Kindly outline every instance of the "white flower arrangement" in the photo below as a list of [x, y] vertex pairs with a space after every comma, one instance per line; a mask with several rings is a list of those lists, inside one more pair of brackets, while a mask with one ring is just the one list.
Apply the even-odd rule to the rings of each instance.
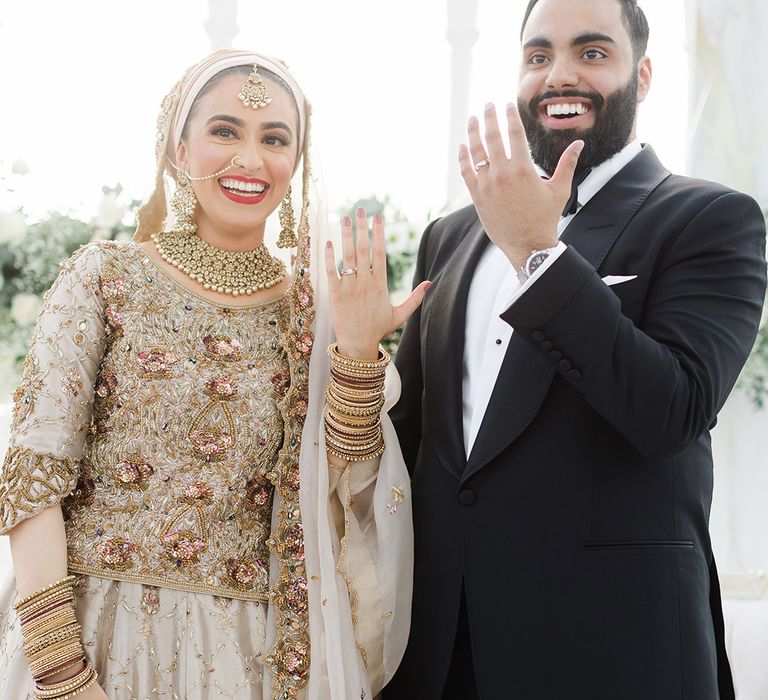
[[11, 301], [10, 314], [11, 319], [20, 327], [24, 328], [34, 325], [42, 307], [42, 299], [39, 295], [27, 293], [19, 293], [14, 296]]

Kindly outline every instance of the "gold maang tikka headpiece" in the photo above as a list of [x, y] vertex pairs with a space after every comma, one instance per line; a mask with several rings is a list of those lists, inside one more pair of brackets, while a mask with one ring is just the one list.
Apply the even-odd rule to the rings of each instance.
[[253, 69], [248, 78], [241, 88], [238, 97], [242, 102], [244, 106], [256, 109], [266, 107], [271, 101], [265, 84], [258, 72], [258, 66], [254, 64]]

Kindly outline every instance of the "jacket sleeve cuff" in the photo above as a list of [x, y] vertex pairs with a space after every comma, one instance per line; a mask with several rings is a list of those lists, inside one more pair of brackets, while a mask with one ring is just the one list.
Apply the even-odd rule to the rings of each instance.
[[543, 274], [532, 284], [501, 314], [501, 318], [515, 329], [531, 328], [545, 323], [561, 310], [566, 304], [589, 279], [597, 274], [593, 266], [582, 257], [573, 247], [568, 246], [547, 269], [547, 274]]
[[5, 534], [19, 523], [60, 502], [75, 490], [79, 469], [77, 460], [66, 458], [60, 458], [26, 449], [12, 446], [8, 449], [2, 469], [2, 478], [0, 482], [0, 535]]

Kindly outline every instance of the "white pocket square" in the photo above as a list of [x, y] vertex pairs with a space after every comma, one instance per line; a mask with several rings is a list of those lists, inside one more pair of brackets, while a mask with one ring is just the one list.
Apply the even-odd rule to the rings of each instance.
[[611, 286], [623, 283], [637, 278], [637, 275], [627, 275], [623, 276], [619, 275], [609, 275], [601, 278], [602, 280], [607, 286]]

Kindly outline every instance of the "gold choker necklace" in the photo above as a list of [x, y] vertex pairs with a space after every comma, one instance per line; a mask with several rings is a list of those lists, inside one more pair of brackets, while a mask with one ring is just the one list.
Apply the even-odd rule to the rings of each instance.
[[153, 233], [151, 237], [161, 258], [179, 269], [206, 289], [235, 296], [250, 295], [259, 290], [270, 288], [283, 280], [286, 274], [285, 263], [269, 253], [264, 243], [254, 250], [244, 251], [230, 251], [218, 249], [202, 239], [195, 233], [171, 232]]

